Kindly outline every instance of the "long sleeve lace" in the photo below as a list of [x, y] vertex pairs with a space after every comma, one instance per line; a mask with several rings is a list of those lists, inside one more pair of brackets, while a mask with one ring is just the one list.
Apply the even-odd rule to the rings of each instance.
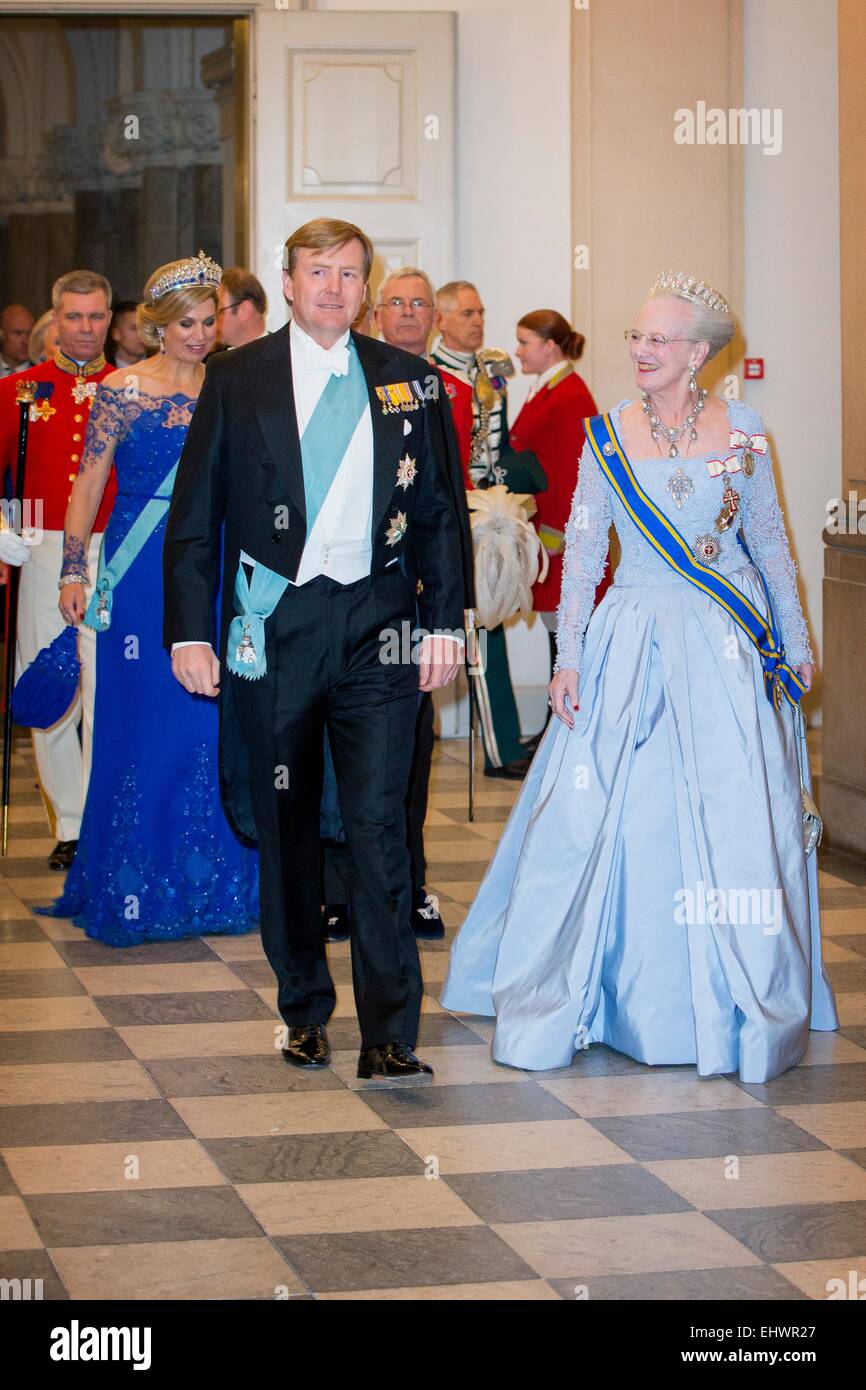
[[[64, 537], [61, 575], [88, 575], [87, 556], [89, 535], [110, 470], [115, 447], [125, 434], [127, 427], [124, 392], [100, 383], [93, 400], [88, 420], [82, 456], [67, 515]], [[89, 495], [85, 498], [81, 494], [80, 483], [85, 483]], [[95, 485], [91, 490], [90, 479]]]
[[[755, 473], [744, 501], [743, 530], [750, 551], [767, 584], [776, 620], [789, 664], [795, 667], [804, 662], [813, 662], [807, 627], [799, 600], [796, 580], [797, 570], [792, 558], [774, 481], [772, 457], [768, 450], [766, 454], [755, 453]], [[748, 434], [764, 434], [764, 428], [760, 416], [749, 411]]]
[[578, 481], [566, 530], [566, 546], [564, 558], [561, 597], [557, 615], [557, 655], [555, 670], [579, 670], [583, 647], [584, 634], [594, 608], [596, 589], [604, 574], [612, 515], [609, 485], [604, 478], [587, 442], [580, 458]]

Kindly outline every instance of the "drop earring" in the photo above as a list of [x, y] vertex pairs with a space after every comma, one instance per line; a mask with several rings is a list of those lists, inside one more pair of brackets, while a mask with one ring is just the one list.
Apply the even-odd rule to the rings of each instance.
[[698, 386], [696, 378], [696, 370], [694, 366], [690, 366], [689, 371], [690, 374], [689, 379], [689, 389], [690, 393], [697, 393], [698, 389]]
[[159, 341], [159, 351], [164, 354], [166, 350], [165, 345], [165, 331], [163, 327], [159, 326], [157, 328], [157, 333]]

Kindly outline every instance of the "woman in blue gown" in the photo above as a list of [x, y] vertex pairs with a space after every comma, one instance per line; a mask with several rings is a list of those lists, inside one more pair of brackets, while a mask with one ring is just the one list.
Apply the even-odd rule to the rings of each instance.
[[241, 843], [225, 819], [218, 790], [217, 702], [188, 694], [172, 675], [170, 658], [162, 644], [162, 546], [173, 477], [204, 375], [203, 359], [215, 341], [219, 267], [201, 256], [161, 267], [148, 281], [139, 313], [142, 336], [159, 351], [134, 368], [114, 372], [100, 384], [92, 406], [81, 464], [67, 511], [59, 606], [66, 619], [77, 624], [84, 615], [83, 567], [91, 525], [113, 462], [119, 488], [104, 540], [105, 602], [86, 619], [97, 627], [97, 671], [92, 769], [78, 847], [61, 896], [47, 912], [70, 918], [90, 936], [117, 947], [204, 934], [240, 934], [259, 928], [257, 852]]
[[[801, 1060], [810, 1028], [833, 1031], [839, 1023], [821, 957], [816, 855], [805, 851], [794, 707], [768, 701], [761, 656], [727, 610], [663, 559], [636, 524], [589, 443], [584, 447], [569, 525], [551, 704], [555, 712], [453, 951], [441, 1002], [451, 1010], [496, 1016], [493, 1058], [518, 1068], [567, 1067], [582, 1047], [600, 1041], [647, 1064], [695, 1064], [700, 1075], [736, 1072], [747, 1082], [765, 1082]], [[601, 455], [616, 456], [616, 438], [642, 491], [684, 539], [696, 564], [724, 577], [766, 618], [765, 583], [788, 664], [803, 688], [811, 684], [812, 659], [761, 419], [740, 401], [724, 402], [698, 389], [694, 373], [730, 340], [735, 326], [727, 304], [703, 283], [673, 272], [659, 278], [627, 338], [642, 402], [622, 402], [609, 415], [613, 433]], [[602, 574], [612, 522], [623, 549], [613, 586], [593, 614], [593, 595]], [[800, 738], [805, 784], [810, 785], [805, 740]], [[750, 555], [736, 537], [741, 524]]]

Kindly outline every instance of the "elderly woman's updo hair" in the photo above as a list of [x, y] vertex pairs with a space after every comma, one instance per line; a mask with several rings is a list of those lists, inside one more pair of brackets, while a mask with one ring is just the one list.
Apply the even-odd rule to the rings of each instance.
[[555, 310], [543, 309], [525, 314], [518, 322], [518, 327], [522, 327], [534, 333], [544, 341], [554, 341], [565, 357], [574, 361], [578, 360], [582, 354], [585, 340], [583, 335], [574, 330], [562, 314]]
[[144, 287], [143, 298], [137, 309], [137, 322], [140, 335], [147, 346], [156, 349], [160, 342], [159, 329], [182, 318], [196, 305], [212, 298], [216, 309], [218, 291], [222, 273], [221, 267], [200, 251], [197, 257], [186, 258], [168, 263], [155, 270]]
[[692, 313], [694, 338], [710, 343], [707, 362], [730, 343], [736, 329], [736, 323], [729, 306], [720, 293], [703, 281], [682, 272], [666, 271], [658, 277], [651, 288], [651, 297], [666, 297], [680, 299], [688, 303]]

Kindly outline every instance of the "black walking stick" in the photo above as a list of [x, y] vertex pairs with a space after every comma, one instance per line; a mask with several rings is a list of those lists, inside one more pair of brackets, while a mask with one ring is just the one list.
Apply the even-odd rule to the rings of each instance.
[[[2, 789], [2, 856], [6, 857], [8, 848], [9, 806], [12, 750], [12, 693], [15, 682], [18, 604], [21, 573], [21, 566], [10, 566], [8, 622], [6, 637], [5, 667]], [[22, 380], [15, 391], [20, 413], [14, 499], [23, 510], [27, 440], [30, 407], [35, 398], [36, 383], [30, 380]]]
[[476, 736], [475, 703], [476, 696], [473, 671], [474, 661], [480, 658], [478, 643], [478, 634], [474, 621], [474, 611], [467, 611], [466, 671], [467, 675], [469, 732], [468, 743], [468, 822], [474, 821], [475, 763], [475, 742]]

